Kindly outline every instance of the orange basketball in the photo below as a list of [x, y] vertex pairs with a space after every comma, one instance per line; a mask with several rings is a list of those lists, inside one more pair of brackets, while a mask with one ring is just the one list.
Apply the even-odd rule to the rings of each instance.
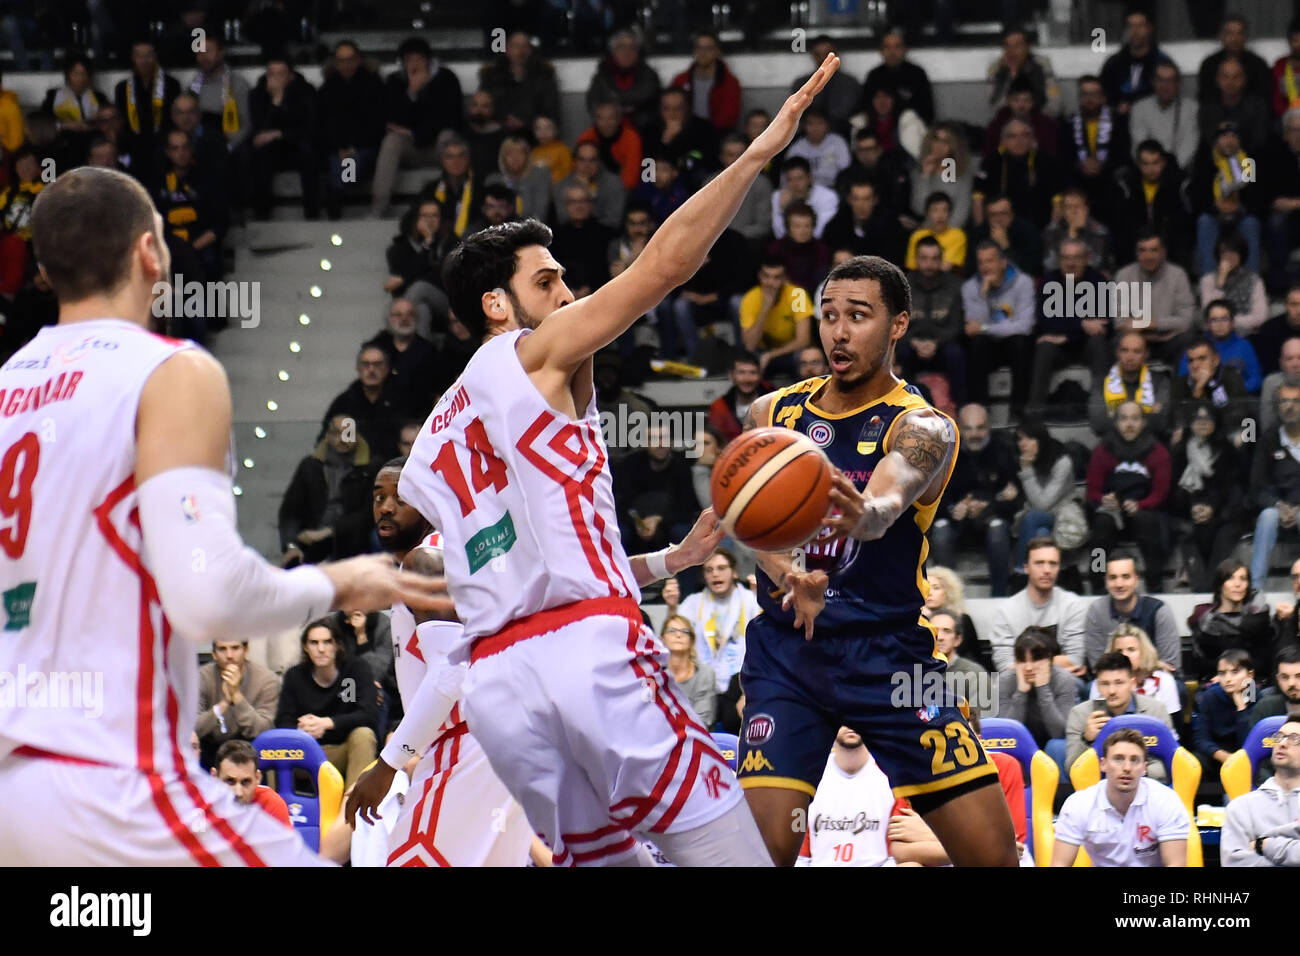
[[726, 446], [713, 468], [710, 486], [712, 504], [729, 534], [754, 549], [777, 552], [803, 544], [816, 534], [830, 507], [829, 493], [832, 485], [832, 466], [823, 451], [806, 435], [784, 427], [769, 427], [747, 431]]

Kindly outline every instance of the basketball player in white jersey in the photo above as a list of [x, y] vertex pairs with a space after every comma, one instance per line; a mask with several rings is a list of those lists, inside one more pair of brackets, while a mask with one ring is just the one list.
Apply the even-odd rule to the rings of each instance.
[[[389, 557], [369, 556], [319, 567], [279, 571], [243, 544], [236, 529], [231, 477], [226, 469], [231, 417], [230, 393], [221, 365], [199, 348], [149, 332], [155, 286], [171, 275], [161, 219], [141, 185], [121, 172], [79, 167], [45, 188], [34, 207], [32, 226], [37, 261], [59, 300], [59, 325], [45, 328], [0, 368], [0, 583], [7, 619], [0, 644], [0, 670], [24, 693], [0, 707], [0, 860], [15, 865], [302, 865], [317, 862], [298, 835], [256, 807], [237, 804], [230, 789], [201, 770], [188, 744], [197, 707], [197, 643], [263, 636], [302, 625], [334, 607], [377, 609], [398, 600], [429, 610], [451, 606], [438, 581], [398, 571]], [[103, 689], [91, 708], [82, 694], [89, 686]]]
[[457, 318], [488, 338], [427, 419], [402, 473], [398, 491], [443, 534], [447, 581], [466, 630], [451, 659], [471, 663], [462, 701], [467, 721], [496, 771], [554, 852], [556, 865], [647, 863], [634, 834], [650, 837], [675, 863], [690, 865], [771, 865], [734, 775], [665, 670], [666, 651], [640, 618], [639, 587], [676, 571], [671, 550], [629, 560], [619, 538], [607, 455], [593, 393], [592, 357], [697, 271], [761, 170], [791, 141], [801, 115], [839, 65], [833, 53], [737, 160], [669, 217], [628, 270], [577, 302], [564, 283], [562, 266], [549, 253], [550, 229], [533, 219], [476, 233], [449, 256], [443, 273]]
[[860, 735], [848, 727], [841, 727], [807, 813], [807, 832], [797, 865], [867, 867], [895, 865], [888, 842], [889, 821], [899, 801], [893, 795], [888, 779], [870, 755]]
[[[392, 638], [398, 688], [406, 713], [374, 765], [359, 777], [347, 801], [346, 818], [353, 825], [357, 812], [369, 824], [389, 791], [398, 768], [414, 757], [420, 757], [389, 842], [388, 866], [525, 866], [534, 833], [522, 811], [492, 770], [485, 755], [466, 727], [458, 704], [466, 666], [448, 662], [447, 651], [459, 641], [463, 627], [453, 612], [414, 612], [400, 602], [392, 607]], [[381, 546], [408, 569], [440, 578], [443, 567], [441, 539], [415, 509], [401, 500], [396, 489], [405, 457], [387, 462], [375, 477], [372, 507]]]

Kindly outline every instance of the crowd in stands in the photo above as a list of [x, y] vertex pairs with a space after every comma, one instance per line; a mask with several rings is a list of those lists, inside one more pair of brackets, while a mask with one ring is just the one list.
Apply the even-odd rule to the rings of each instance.
[[[1018, 719], [1065, 772], [1112, 718], [1136, 712], [1161, 721], [1200, 759], [1210, 780], [1262, 716], [1300, 716], [1300, 560], [1290, 570], [1296, 601], [1269, 607], [1263, 596], [1276, 543], [1300, 532], [1300, 20], [1288, 27], [1289, 53], [1270, 66], [1249, 50], [1245, 20], [1231, 14], [1193, 83], [1162, 50], [1149, 12], [1127, 13], [1124, 45], [1077, 81], [1076, 107], [1066, 110], [1049, 55], [1035, 52], [1024, 29], [1008, 28], [988, 69], [988, 125], [938, 115], [931, 83], [897, 31], [880, 38], [882, 62], [861, 79], [840, 71], [815, 100], [793, 145], [765, 171], [701, 270], [596, 360], [598, 407], [653, 410], [635, 390], [656, 358], [687, 361], [730, 377], [689, 457], [655, 428], [641, 448], [611, 447], [620, 530], [630, 552], [653, 551], [681, 538], [708, 500], [709, 469], [761, 393], [827, 370], [813, 321], [827, 271], [850, 255], [879, 254], [906, 267], [915, 305], [894, 368], [958, 421], [961, 449], [930, 535], [928, 618], [955, 688], [983, 675], [998, 691], [990, 716]], [[279, 508], [280, 545], [285, 566], [378, 550], [369, 506], [375, 472], [409, 445], [432, 407], [478, 345], [447, 302], [441, 264], [464, 237], [518, 217], [545, 220], [574, 295], [587, 295], [630, 266], [666, 217], [731, 163], [772, 118], [761, 108], [742, 113], [742, 90], [715, 33], [695, 36], [691, 64], [664, 83], [631, 30], [614, 33], [589, 82], [585, 129], [562, 129], [555, 71], [527, 33], [514, 32], [468, 94], [422, 36], [401, 43], [399, 69], [382, 76], [355, 41], [335, 43], [317, 89], [286, 53], [270, 52], [254, 85], [227, 66], [218, 30], [189, 62], [163, 65], [154, 40], [130, 44], [130, 75], [106, 95], [87, 56], [68, 57], [62, 82], [26, 114], [0, 91], [0, 354], [9, 355], [57, 313], [30, 249], [30, 215], [46, 161], [120, 168], [141, 180], [162, 212], [176, 273], [213, 281], [225, 274], [224, 238], [232, 223], [271, 215], [273, 173], [297, 173], [304, 217], [340, 217], [345, 201], [368, 201], [372, 217], [399, 216], [377, 293], [385, 327], [358, 345], [354, 380], [324, 409], [318, 443], [299, 463]], [[298, 727], [317, 739], [351, 784], [401, 714], [384, 620], [339, 612], [300, 634], [301, 660], [278, 675], [246, 659], [247, 644], [219, 641], [202, 674], [198, 740], [204, 760], [235, 784], [245, 754], [226, 748], [271, 727]], [[708, 726], [739, 732], [746, 623], [757, 613], [750, 553], [730, 542], [693, 574], [664, 583], [662, 636], [673, 675]], [[1274, 806], [1253, 795], [1251, 809], [1230, 810], [1225, 861], [1243, 853], [1294, 863], [1300, 842], [1273, 843]], [[956, 571], [961, 551], [983, 554], [998, 607], [990, 634], [976, 634]], [[1294, 803], [1300, 779], [1300, 724], [1277, 736], [1272, 787]], [[1190, 617], [1187, 649], [1161, 592], [1172, 584], [1212, 594]], [[1169, 773], [1138, 739], [1107, 744], [1106, 761], [1146, 761], [1155, 780]], [[427, 183], [409, 209], [390, 210], [400, 169], [426, 172]], [[1084, 841], [1090, 809], [1076, 803], [1058, 833]], [[1051, 425], [1086, 421], [1096, 443], [1060, 440]], [[220, 326], [199, 315], [171, 330], [201, 340]], [[991, 426], [990, 406], [1005, 398], [1013, 426], [1006, 436]], [[808, 43], [810, 68], [835, 47], [821, 36]], [[888, 825], [900, 843], [926, 843], [906, 822]], [[1254, 534], [1249, 562], [1233, 557], [1243, 534]], [[1006, 368], [1010, 391], [995, 395], [994, 372]], [[1081, 365], [1090, 386], [1055, 372]]]

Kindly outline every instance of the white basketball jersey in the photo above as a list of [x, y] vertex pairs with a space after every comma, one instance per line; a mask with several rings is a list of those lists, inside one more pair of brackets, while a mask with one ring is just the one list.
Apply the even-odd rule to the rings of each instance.
[[102, 319], [45, 328], [0, 368], [0, 544], [5, 558], [0, 583], [6, 620], [0, 633], [0, 758], [21, 746], [86, 760], [168, 774], [181, 772], [187, 758], [198, 696], [196, 646], [173, 632], [162, 611], [153, 578], [144, 562], [134, 482], [137, 408], [144, 383], [160, 363], [193, 343], [163, 338], [122, 319]]
[[808, 810], [808, 840], [812, 866], [882, 866], [892, 861], [888, 850], [887, 831], [895, 800], [887, 778], [873, 759], [855, 774], [849, 775], [836, 764], [832, 754]]
[[[639, 603], [640, 594], [620, 539], [607, 454], [594, 395], [581, 419], [573, 422], [546, 402], [523, 370], [515, 350], [526, 329], [495, 336], [480, 347], [457, 382], [439, 400], [417, 438], [400, 477], [398, 494], [443, 533], [447, 583], [465, 627], [466, 646], [475, 637], [496, 633], [511, 622], [543, 610], [585, 599], [624, 595]], [[452, 660], [465, 660], [465, 647]]]
[[[423, 639], [418, 633], [415, 617], [407, 605], [398, 601], [391, 608], [390, 631], [393, 642], [394, 666], [399, 695], [405, 702], [413, 699], [429, 668], [446, 661], [447, 657], [461, 642], [462, 626], [447, 621], [447, 626], [434, 629], [433, 634], [427, 630]], [[463, 721], [459, 701], [453, 707], [448, 719], [439, 729], [439, 735], [454, 728]], [[438, 532], [434, 532], [421, 541], [417, 547], [442, 548], [442, 538]]]

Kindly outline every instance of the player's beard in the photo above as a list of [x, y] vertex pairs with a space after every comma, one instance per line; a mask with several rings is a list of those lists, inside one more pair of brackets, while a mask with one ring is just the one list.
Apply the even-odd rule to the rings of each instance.
[[381, 545], [386, 552], [393, 553], [404, 553], [417, 546], [425, 535], [426, 530], [423, 524], [417, 524], [405, 527], [395, 522], [391, 522], [397, 529], [397, 534], [387, 540], [380, 538]]
[[837, 738], [836, 743], [842, 750], [855, 750], [866, 745], [863, 740], [859, 735], [855, 743], [847, 744]]

